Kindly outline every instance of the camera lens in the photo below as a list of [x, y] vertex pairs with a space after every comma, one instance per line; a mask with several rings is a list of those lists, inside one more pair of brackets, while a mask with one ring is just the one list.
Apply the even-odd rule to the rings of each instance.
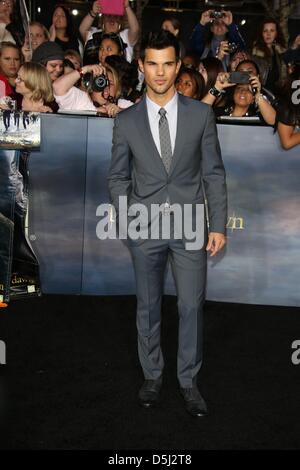
[[104, 90], [108, 85], [109, 87], [109, 81], [106, 76], [102, 74], [95, 77], [94, 76], [92, 87], [93, 91], [99, 92]]

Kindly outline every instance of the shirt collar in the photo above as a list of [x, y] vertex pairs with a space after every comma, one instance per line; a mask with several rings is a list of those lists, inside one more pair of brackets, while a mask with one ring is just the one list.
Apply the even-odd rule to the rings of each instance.
[[[176, 90], [174, 94], [174, 95], [168, 103], [164, 106], [163, 107], [169, 115], [173, 114], [176, 108], [178, 100], [178, 94]], [[159, 116], [159, 114], [158, 113], [162, 106], [159, 105], [149, 98], [147, 94], [146, 95], [146, 99], [148, 110], [154, 115]]]

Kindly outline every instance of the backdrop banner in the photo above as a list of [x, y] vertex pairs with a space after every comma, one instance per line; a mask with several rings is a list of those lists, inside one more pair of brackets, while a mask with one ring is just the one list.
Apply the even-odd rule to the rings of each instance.
[[0, 110], [0, 148], [15, 149], [29, 148], [27, 149], [38, 148], [40, 145], [40, 114], [38, 113], [25, 112], [17, 110]]
[[[108, 295], [135, 294], [135, 283], [130, 253], [121, 240], [99, 240], [96, 235], [96, 228], [100, 218], [95, 214], [100, 203], [108, 203], [107, 177], [110, 160], [113, 119], [81, 116], [42, 115], [42, 149], [33, 154], [30, 160], [30, 199], [29, 228], [30, 240], [39, 260], [43, 292], [50, 293]], [[219, 124], [218, 131], [227, 177], [229, 204], [227, 229], [228, 233], [228, 243], [225, 251], [215, 259], [209, 259], [207, 294], [208, 300], [275, 305], [300, 306], [300, 291], [298, 286], [300, 274], [300, 219], [298, 215], [300, 200], [298, 176], [300, 172], [299, 149], [281, 150], [278, 138], [270, 127]], [[171, 294], [175, 293], [172, 275], [167, 272], [165, 292]]]

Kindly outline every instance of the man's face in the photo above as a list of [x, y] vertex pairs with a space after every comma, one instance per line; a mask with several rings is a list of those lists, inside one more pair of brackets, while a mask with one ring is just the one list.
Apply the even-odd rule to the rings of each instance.
[[174, 88], [174, 83], [181, 64], [181, 61], [176, 62], [176, 58], [175, 49], [172, 47], [168, 47], [160, 50], [152, 49], [146, 49], [144, 63], [139, 59], [139, 66], [145, 77], [145, 81], [147, 85], [148, 93], [150, 90], [152, 95], [166, 95], [170, 89]]
[[227, 32], [228, 30], [226, 24], [221, 20], [214, 20], [211, 26], [211, 30], [214, 35], [217, 36], [224, 36]]
[[46, 67], [52, 81], [55, 81], [58, 77], [62, 75], [63, 71], [63, 61], [61, 60], [52, 60], [47, 62]]

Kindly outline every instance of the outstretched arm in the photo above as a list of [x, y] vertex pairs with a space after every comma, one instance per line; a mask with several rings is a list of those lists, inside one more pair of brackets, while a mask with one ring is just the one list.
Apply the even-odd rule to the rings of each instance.
[[278, 132], [280, 139], [282, 147], [286, 150], [288, 150], [300, 144], [300, 132], [294, 132], [294, 128], [293, 126], [289, 126], [280, 122], [278, 122]]
[[129, 29], [128, 35], [130, 46], [134, 46], [137, 42], [140, 30], [138, 21], [134, 12], [130, 6], [129, 4], [129, 0], [124, 0], [124, 5], [128, 21], [128, 25]]
[[101, 8], [99, 3], [98, 0], [94, 1], [91, 9], [83, 19], [80, 24], [79, 29], [81, 35], [84, 42], [85, 44], [86, 42], [89, 30], [98, 14], [101, 12]]

